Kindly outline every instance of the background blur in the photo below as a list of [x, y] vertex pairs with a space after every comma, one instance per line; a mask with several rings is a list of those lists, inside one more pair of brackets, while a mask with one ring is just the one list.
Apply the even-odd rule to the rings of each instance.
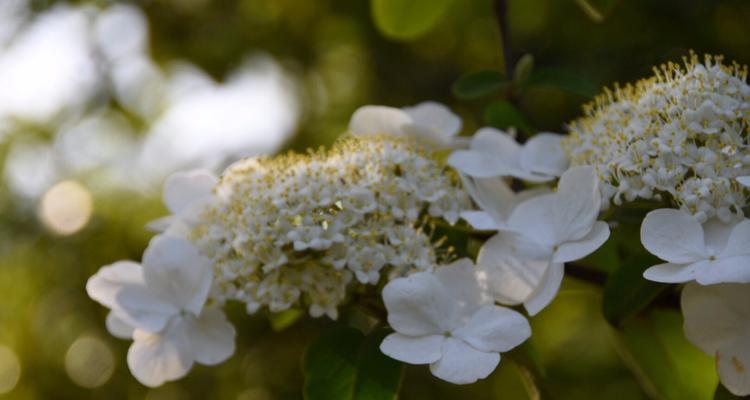
[[[410, 40], [390, 40], [375, 27], [367, 0], [149, 0], [140, 2], [0, 0], [0, 393], [12, 399], [300, 399], [300, 357], [306, 344], [328, 325], [327, 321], [302, 319], [289, 326], [263, 315], [247, 316], [239, 306], [229, 312], [238, 329], [238, 351], [226, 364], [211, 368], [196, 365], [186, 379], [151, 390], [139, 385], [128, 372], [125, 359], [128, 343], [109, 336], [103, 326], [106, 310], [86, 297], [84, 283], [100, 266], [125, 258], [138, 260], [151, 236], [144, 223], [166, 213], [160, 199], [161, 182], [171, 171], [199, 166], [217, 170], [238, 157], [325, 145], [345, 131], [350, 114], [362, 104], [410, 105], [429, 99], [445, 102], [463, 116], [466, 135], [483, 124], [482, 109], [490, 99], [462, 101], [451, 95], [451, 84], [466, 72], [505, 68], [491, 0], [457, 0], [433, 30]], [[750, 3], [742, 0], [645, 0], [611, 1], [509, 0], [509, 15], [513, 55], [533, 54], [537, 65], [574, 71], [599, 87], [648, 75], [653, 65], [683, 57], [689, 50], [722, 54], [743, 64], [750, 62]], [[564, 290], [552, 306], [533, 320], [534, 342], [555, 399], [648, 399], [648, 382], [628, 368], [630, 356], [600, 315], [601, 292], [567, 277]], [[527, 399], [518, 369], [506, 361], [489, 379], [468, 387], [451, 386], [432, 377], [425, 367], [408, 367], [401, 395], [402, 399]], [[518, 103], [532, 128], [561, 132], [588, 98], [553, 88], [526, 90]], [[659, 315], [661, 340], [691, 350], [683, 341], [678, 313]], [[709, 398], [716, 380], [710, 367], [696, 385], [695, 398]], [[695, 365], [712, 364], [698, 353]], [[670, 364], [661, 367], [680, 370], [687, 367]]]

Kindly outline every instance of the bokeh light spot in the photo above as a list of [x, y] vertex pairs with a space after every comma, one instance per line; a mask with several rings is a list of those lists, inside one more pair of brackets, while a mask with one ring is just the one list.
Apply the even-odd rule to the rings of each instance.
[[0, 395], [7, 393], [14, 389], [20, 378], [21, 372], [20, 363], [15, 353], [9, 348], [5, 346], [0, 346]]
[[65, 357], [65, 369], [68, 375], [73, 382], [82, 387], [89, 388], [94, 388], [104, 385], [110, 378], [114, 370], [114, 357], [108, 345], [98, 338], [87, 336], [81, 336], [69, 348]]
[[50, 188], [44, 195], [40, 204], [39, 215], [45, 226], [55, 233], [62, 235], [70, 235], [82, 229], [88, 222], [91, 216], [93, 209], [93, 203], [91, 194], [85, 187], [74, 181], [63, 181]]

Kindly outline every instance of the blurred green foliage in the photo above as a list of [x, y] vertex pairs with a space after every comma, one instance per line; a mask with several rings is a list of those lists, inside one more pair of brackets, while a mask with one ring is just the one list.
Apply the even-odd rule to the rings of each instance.
[[[513, 55], [533, 54], [535, 67], [524, 81], [528, 88], [507, 102], [500, 74], [475, 77], [493, 82], [493, 90], [475, 89], [466, 77], [455, 95], [450, 90], [457, 78], [480, 70], [504, 71], [499, 35], [490, 0], [415, 2], [424, 5], [447, 7], [410, 32], [408, 19], [386, 22], [373, 19], [372, 10], [398, 14], [386, 5], [398, 1], [298, 0], [150, 0], [135, 3], [145, 11], [150, 23], [152, 52], [159, 62], [187, 58], [220, 80], [250, 52], [269, 52], [300, 80], [304, 113], [297, 135], [286, 147], [297, 150], [331, 143], [346, 127], [350, 113], [362, 104], [410, 105], [429, 98], [447, 103], [462, 115], [467, 134], [488, 122], [500, 126], [511, 122], [523, 129], [562, 131], [565, 123], [580, 113], [581, 106], [596, 88], [648, 75], [653, 65], [683, 57], [689, 50], [722, 54], [741, 63], [750, 63], [750, 3], [743, 0], [647, 0], [605, 1], [509, 0], [509, 20]], [[270, 322], [266, 315], [247, 316], [240, 306], [230, 306], [230, 317], [238, 328], [238, 352], [226, 363], [217, 367], [196, 366], [186, 379], [151, 390], [140, 385], [128, 373], [125, 359], [128, 343], [110, 337], [104, 328], [105, 310], [85, 296], [86, 279], [101, 266], [120, 259], [139, 259], [151, 235], [144, 228], [145, 222], [166, 213], [156, 193], [94, 191], [94, 215], [85, 230], [64, 238], [46, 231], [36, 217], [36, 206], [13, 198], [4, 185], [0, 190], [0, 343], [14, 351], [20, 366], [20, 380], [7, 399], [301, 399], [303, 377], [300, 363], [305, 347], [331, 322], [304, 318]], [[603, 317], [601, 292], [569, 276], [560, 295], [550, 307], [532, 320], [534, 335], [531, 342], [545, 371], [544, 390], [553, 399], [706, 399], [705, 388], [716, 384], [715, 376], [702, 375], [706, 359], [684, 343], [677, 314], [667, 311], [636, 317], [620, 339]], [[529, 399], [522, 366], [508, 356], [489, 379], [463, 388], [438, 381], [423, 367], [407, 366], [401, 389], [401, 399]], [[65, 361], [69, 347], [81, 337], [96, 337], [113, 355], [113, 375], [102, 385], [90, 390], [74, 382]], [[689, 365], [645, 362], [648, 368], [635, 376], [627, 366], [662, 352], [681, 357], [691, 350]], [[679, 389], [656, 386], [673, 383], [670, 373], [687, 385]], [[54, 5], [55, 1], [38, 1], [33, 4], [38, 12]], [[0, 363], [0, 382], [12, 373], [6, 363]], [[648, 333], [663, 324], [665, 337]], [[645, 379], [656, 379], [645, 391], [640, 384]], [[106, 355], [94, 355], [86, 365], [98, 366], [94, 361]], [[111, 2], [100, 0], [87, 2], [103, 6]], [[485, 119], [484, 110], [489, 103], [491, 112]], [[632, 232], [626, 241], [638, 241]]]

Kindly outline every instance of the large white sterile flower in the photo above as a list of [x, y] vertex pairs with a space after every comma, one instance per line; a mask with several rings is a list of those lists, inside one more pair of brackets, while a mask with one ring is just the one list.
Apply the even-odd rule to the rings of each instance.
[[750, 220], [746, 219], [733, 223], [724, 223], [715, 218], [702, 224], [693, 216], [683, 211], [672, 209], [659, 209], [648, 213], [641, 227], [641, 242], [648, 251], [667, 262], [652, 267], [645, 271], [644, 278], [654, 281], [668, 283], [681, 283], [695, 280], [699, 283], [705, 285], [728, 282], [750, 283]]
[[501, 229], [507, 225], [507, 221], [516, 206], [527, 199], [535, 196], [550, 193], [549, 189], [545, 187], [530, 189], [516, 193], [505, 183], [504, 178], [473, 178], [462, 175], [463, 188], [481, 210], [475, 210], [463, 211], [460, 216], [476, 229], [492, 231]]
[[721, 284], [704, 286], [689, 282], [683, 290], [681, 303], [685, 319], [684, 327], [687, 338], [708, 355], [715, 355], [719, 377], [723, 385], [732, 393], [738, 396], [750, 395], [750, 284]]
[[440, 147], [450, 147], [455, 141], [455, 137], [462, 128], [462, 120], [446, 106], [436, 102], [429, 101], [401, 109], [386, 106], [370, 105], [361, 107], [355, 111], [350, 120], [349, 131], [355, 135], [368, 135], [389, 134], [399, 136], [411, 136], [416, 137], [425, 142]]
[[179, 218], [193, 211], [198, 205], [203, 204], [210, 200], [213, 195], [212, 191], [218, 183], [217, 177], [207, 170], [197, 169], [199, 170], [182, 171], [174, 173], [167, 178], [164, 185], [163, 194], [163, 200], [167, 209], [173, 214], [153, 221], [147, 226], [150, 230], [158, 232], [163, 232], [168, 230]]
[[439, 378], [457, 384], [467, 384], [486, 377], [495, 369], [500, 360], [500, 353], [514, 348], [530, 337], [531, 329], [526, 319], [515, 311], [495, 305], [491, 298], [482, 291], [477, 279], [472, 261], [461, 259], [449, 265], [439, 268], [434, 273], [422, 272], [392, 281], [383, 288], [383, 299], [388, 312], [388, 322], [396, 332], [386, 337], [380, 347], [385, 354], [395, 359], [411, 364], [430, 364], [430, 371]]
[[750, 175], [746, 176], [741, 176], [736, 178], [737, 181], [742, 185], [748, 187], [750, 187]]
[[167, 236], [158, 236], [153, 239], [144, 254], [142, 265], [128, 261], [120, 261], [104, 267], [88, 280], [86, 288], [89, 296], [112, 310], [107, 318], [107, 326], [111, 333], [118, 337], [131, 337], [134, 341], [129, 350], [127, 359], [131, 372], [142, 383], [148, 386], [158, 386], [165, 382], [178, 379], [187, 374], [194, 362], [209, 365], [217, 364], [227, 359], [234, 351], [235, 330], [219, 308], [205, 306], [212, 280], [212, 270], [208, 260], [201, 256], [193, 246], [185, 240]]
[[497, 301], [506, 304], [523, 304], [530, 314], [534, 315], [551, 302], [558, 290], [564, 274], [564, 263], [580, 259], [595, 251], [608, 239], [610, 231], [606, 222], [596, 220], [600, 210], [600, 196], [598, 190], [598, 179], [593, 167], [573, 167], [562, 175], [556, 192], [533, 197], [524, 201], [513, 209], [506, 226], [484, 244], [479, 254], [477, 262], [482, 280]]
[[550, 181], [559, 176], [566, 170], [568, 163], [565, 153], [561, 146], [562, 135], [550, 133], [540, 133], [532, 137], [523, 145], [518, 144], [512, 136], [498, 129], [486, 127], [481, 129], [472, 137], [469, 149], [455, 151], [449, 156], [448, 163], [462, 173], [477, 178], [484, 178], [510, 176], [532, 182], [541, 182]]

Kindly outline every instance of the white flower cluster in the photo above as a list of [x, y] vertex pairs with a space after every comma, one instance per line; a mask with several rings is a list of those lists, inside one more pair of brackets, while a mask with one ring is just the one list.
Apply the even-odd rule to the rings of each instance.
[[750, 166], [748, 114], [750, 110], [750, 87], [746, 82], [748, 70], [736, 64], [724, 65], [722, 57], [706, 56], [702, 63], [694, 53], [681, 65], [670, 63], [655, 70], [655, 75], [631, 85], [608, 90], [585, 108], [585, 116], [572, 122], [569, 128], [572, 135], [563, 142], [573, 165], [593, 165], [602, 179], [603, 206], [607, 207], [610, 201], [616, 205], [639, 198], [672, 200], [675, 206], [698, 217], [701, 222], [716, 215], [725, 223], [735, 215], [741, 215], [741, 209], [747, 205], [748, 189], [738, 183], [737, 178], [750, 175]]
[[250, 313], [266, 305], [274, 313], [305, 302], [312, 316], [337, 317], [337, 307], [344, 299], [353, 276], [361, 284], [377, 284], [386, 271], [389, 277], [403, 276], [411, 272], [431, 270], [441, 257], [440, 251], [446, 251], [435, 244], [429, 233], [430, 217], [456, 222], [460, 211], [466, 207], [469, 199], [460, 188], [457, 177], [447, 173], [441, 163], [430, 157], [430, 152], [412, 139], [383, 135], [343, 138], [328, 151], [321, 150], [303, 155], [290, 154], [271, 158], [240, 161], [226, 170], [215, 190], [215, 200], [202, 214], [190, 237], [213, 262], [215, 273], [213, 298], [220, 302], [231, 299], [245, 302]]

